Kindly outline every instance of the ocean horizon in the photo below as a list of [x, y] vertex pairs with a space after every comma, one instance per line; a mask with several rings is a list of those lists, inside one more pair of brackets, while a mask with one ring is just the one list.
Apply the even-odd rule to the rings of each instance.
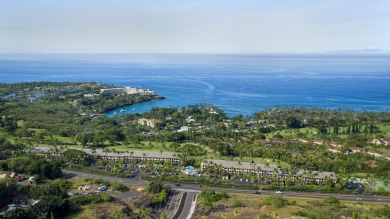
[[[359, 53], [355, 54], [337, 53], [317, 53], [313, 54], [38, 54], [0, 54], [0, 83], [12, 83], [38, 81], [47, 81], [60, 82], [64, 81], [79, 82], [86, 82], [90, 81], [118, 86], [124, 86], [149, 88], [167, 99], [152, 102], [137, 104], [126, 108], [127, 113], [135, 112], [140, 113], [147, 111], [154, 107], [182, 107], [191, 104], [207, 103], [212, 104], [223, 110], [231, 117], [239, 114], [251, 116], [256, 112], [277, 106], [316, 107], [334, 109], [339, 108], [360, 111], [388, 111], [390, 104], [390, 54], [382, 53]], [[112, 116], [115, 112], [119, 113], [119, 109], [106, 114]]]

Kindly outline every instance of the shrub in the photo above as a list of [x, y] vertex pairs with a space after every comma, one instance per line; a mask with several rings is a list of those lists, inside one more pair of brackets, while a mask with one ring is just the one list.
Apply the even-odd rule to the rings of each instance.
[[244, 203], [242, 201], [238, 200], [233, 200], [232, 206], [233, 208], [240, 207], [245, 207]]
[[98, 204], [98, 203], [109, 202], [114, 201], [115, 199], [114, 197], [108, 194], [104, 193], [96, 195], [84, 195], [74, 196], [70, 198], [70, 202], [74, 205], [76, 206], [81, 205]]
[[121, 183], [117, 182], [115, 182], [112, 186], [113, 191], [125, 192], [129, 191], [129, 188]]
[[281, 208], [290, 203], [286, 200], [281, 197], [283, 196], [273, 194], [263, 199], [263, 204], [266, 205], [270, 205], [277, 208]]
[[299, 211], [292, 213], [293, 215], [303, 217], [307, 217], [308, 214], [306, 212], [302, 211]]
[[200, 196], [199, 201], [202, 205], [207, 206], [212, 206], [212, 203], [216, 202], [220, 200], [229, 198], [230, 197], [228, 193], [226, 192], [220, 192], [218, 193], [213, 190], [209, 188], [205, 188], [201, 193]]
[[324, 205], [325, 204], [339, 204], [340, 202], [336, 197], [332, 196], [329, 196], [327, 197], [323, 200]]

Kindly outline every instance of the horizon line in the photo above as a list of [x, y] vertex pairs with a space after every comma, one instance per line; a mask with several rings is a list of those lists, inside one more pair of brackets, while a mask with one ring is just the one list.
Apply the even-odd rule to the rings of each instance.
[[108, 55], [113, 54], [117, 55], [136, 54], [158, 54], [165, 55], [163, 54], [170, 55], [250, 55], [273, 54], [333, 54], [331, 53], [338, 54], [390, 54], [390, 49], [389, 51], [381, 50], [375, 50], [371, 51], [371, 50], [365, 51], [367, 50], [360, 50], [352, 51], [345, 50], [347, 51], [332, 51], [310, 52], [228, 52], [224, 53], [214, 52], [198, 52], [194, 53], [188, 52], [49, 52], [45, 53], [37, 52], [38, 53], [32, 52], [12, 52], [0, 53], [0, 55], [72, 55], [76, 54], [85, 55], [91, 54], [100, 55]]

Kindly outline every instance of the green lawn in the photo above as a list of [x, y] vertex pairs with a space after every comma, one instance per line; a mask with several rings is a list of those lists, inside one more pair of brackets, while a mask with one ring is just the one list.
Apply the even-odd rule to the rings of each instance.
[[367, 178], [369, 175], [369, 173], [354, 173], [352, 174], [351, 175], [351, 176], [359, 178]]
[[17, 127], [19, 127], [19, 128], [24, 126], [24, 121], [22, 120], [18, 120], [17, 123]]
[[[278, 133], [282, 135], [283, 136], [295, 136], [299, 133], [307, 135], [306, 136], [306, 138], [315, 138], [319, 136], [317, 133], [319, 131], [315, 128], [311, 127], [304, 127], [306, 128], [294, 129], [287, 129], [275, 131], [270, 133], [266, 134], [266, 137], [272, 137]], [[390, 124], [377, 124], [377, 125], [380, 129], [380, 133], [374, 133], [377, 134], [382, 134], [386, 136], [384, 137], [390, 137]], [[339, 134], [336, 136], [342, 139], [346, 139], [348, 135], [348, 134], [341, 133], [347, 128], [345, 127], [340, 126], [339, 129]], [[333, 128], [331, 128], [329, 133], [333, 133]]]
[[0, 137], [4, 138], [9, 141], [13, 144], [14, 142], [14, 136], [7, 134], [9, 133], [0, 132]]
[[385, 137], [390, 137], [390, 124], [379, 124], [377, 125], [380, 129], [381, 133], [385, 135]]

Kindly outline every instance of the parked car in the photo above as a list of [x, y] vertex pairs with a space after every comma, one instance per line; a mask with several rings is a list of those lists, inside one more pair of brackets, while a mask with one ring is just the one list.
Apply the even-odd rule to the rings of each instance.
[[102, 186], [98, 187], [98, 190], [103, 191], [107, 190], [107, 186]]
[[16, 204], [12, 204], [8, 205], [8, 210], [6, 211], [12, 211], [18, 209], [19, 206]]
[[283, 194], [283, 192], [279, 191], [274, 192], [277, 194]]
[[254, 194], [261, 194], [261, 190], [256, 190], [255, 189]]

